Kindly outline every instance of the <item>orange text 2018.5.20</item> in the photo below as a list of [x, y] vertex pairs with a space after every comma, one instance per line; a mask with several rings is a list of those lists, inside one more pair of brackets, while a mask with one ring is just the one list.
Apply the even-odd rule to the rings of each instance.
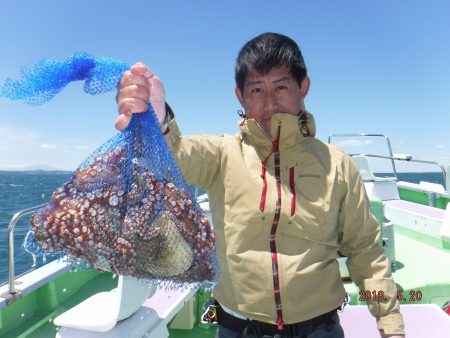
[[[383, 302], [385, 299], [385, 295], [383, 290], [359, 290], [359, 301], [374, 301]], [[400, 302], [404, 301], [411, 302], [420, 302], [422, 298], [422, 292], [419, 290], [411, 290], [407, 291], [403, 290], [397, 290], [397, 298]]]

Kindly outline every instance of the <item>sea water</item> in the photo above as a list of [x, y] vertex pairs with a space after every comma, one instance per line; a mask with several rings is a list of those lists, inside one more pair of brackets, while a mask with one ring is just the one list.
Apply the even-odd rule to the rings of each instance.
[[[70, 178], [72, 174], [71, 172], [48, 171], [0, 171], [0, 284], [5, 283], [8, 278], [8, 224], [15, 213], [24, 209], [39, 205], [48, 202], [53, 191], [60, 186]], [[15, 266], [15, 275], [17, 276], [31, 269], [33, 262], [32, 257], [23, 249], [22, 245], [24, 238], [30, 227], [29, 220], [31, 216], [24, 216], [16, 225], [14, 234]], [[425, 181], [442, 184], [442, 173], [398, 173], [399, 180], [407, 181], [417, 183], [421, 181]], [[36, 268], [44, 263], [38, 261]], [[378, 176], [383, 176], [383, 174], [375, 174]]]
[[[53, 191], [60, 186], [71, 177], [72, 172], [44, 171], [0, 171], [0, 285], [8, 279], [8, 226], [11, 219], [15, 213], [24, 209], [43, 204], [48, 202]], [[15, 227], [14, 236], [15, 266], [15, 274], [16, 276], [30, 269], [33, 263], [32, 257], [23, 249], [22, 245], [24, 238], [30, 227], [29, 220], [31, 215], [28, 215], [19, 220]], [[40, 261], [37, 266], [42, 264]]]

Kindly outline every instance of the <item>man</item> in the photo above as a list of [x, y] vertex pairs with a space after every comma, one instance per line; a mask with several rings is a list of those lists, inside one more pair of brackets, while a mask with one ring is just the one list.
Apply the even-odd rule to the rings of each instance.
[[117, 96], [120, 115], [116, 121], [116, 127], [121, 130], [127, 126], [133, 113], [146, 111], [148, 100], [152, 102], [167, 140], [186, 178], [187, 182], [206, 189], [209, 195], [221, 274], [221, 278], [213, 294], [218, 303], [218, 337], [344, 337], [336, 311], [342, 304], [345, 294], [336, 257], [338, 249], [348, 257], [348, 267], [352, 278], [361, 290], [382, 290], [386, 298], [383, 302], [368, 301], [369, 309], [376, 318], [380, 334], [391, 337], [403, 337], [403, 323], [396, 297], [396, 289], [383, 251], [379, 244], [379, 226], [369, 211], [369, 205], [358, 169], [343, 152], [314, 138], [315, 128], [312, 116], [304, 111], [304, 101], [310, 85], [302, 55], [296, 43], [286, 36], [273, 33], [265, 33], [249, 41], [240, 51], [236, 66], [236, 95], [245, 112], [239, 126], [241, 133], [235, 136], [182, 136], [171, 111], [164, 101], [164, 88], [160, 80], [143, 64], [136, 64], [122, 77]]

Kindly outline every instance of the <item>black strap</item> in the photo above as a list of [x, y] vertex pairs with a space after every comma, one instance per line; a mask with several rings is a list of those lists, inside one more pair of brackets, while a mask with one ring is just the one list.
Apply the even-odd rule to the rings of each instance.
[[248, 335], [252, 334], [262, 338], [265, 335], [273, 336], [280, 335], [283, 337], [298, 337], [300, 334], [307, 335], [311, 333], [319, 326], [332, 319], [332, 318], [337, 312], [337, 308], [331, 311], [306, 321], [292, 324], [285, 324], [281, 332], [277, 330], [277, 325], [269, 323], [266, 323], [254, 320], [238, 318], [228, 313], [218, 304], [217, 309], [217, 320], [220, 325], [231, 330], [242, 333], [241, 337], [244, 338]]

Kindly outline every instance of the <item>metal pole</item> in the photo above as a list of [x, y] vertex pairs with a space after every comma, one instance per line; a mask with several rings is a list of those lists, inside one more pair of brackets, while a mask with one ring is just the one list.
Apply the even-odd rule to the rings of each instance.
[[436, 207], [437, 194], [434, 192], [429, 192], [428, 194], [428, 198], [429, 202], [428, 205], [432, 207]]
[[363, 137], [380, 137], [384, 138], [387, 144], [388, 149], [390, 157], [382, 156], [374, 156], [372, 157], [377, 157], [384, 158], [392, 160], [391, 161], [392, 168], [395, 176], [397, 179], [397, 172], [394, 159], [393, 158], [393, 154], [392, 149], [389, 138], [386, 135], [382, 134], [361, 133], [360, 133], [353, 133], [349, 134], [333, 134], [329, 135], [328, 139], [328, 143], [331, 143], [331, 138], [334, 137], [352, 137], [356, 136]]
[[[365, 137], [384, 137], [386, 141], [388, 148], [390, 156], [389, 157], [381, 155], [359, 154], [364, 156], [381, 158], [390, 159], [395, 176], [397, 177], [397, 173], [395, 164], [395, 160], [413, 162], [420, 163], [433, 164], [439, 166], [441, 170], [443, 181], [443, 185], [446, 191], [448, 192], [450, 188], [447, 185], [446, 179], [448, 174], [442, 164], [438, 162], [434, 161], [414, 159], [412, 158], [405, 159], [397, 157], [393, 154], [392, 149], [389, 138], [382, 134], [355, 133], [349, 134], [333, 134], [329, 135], [328, 139], [328, 143], [331, 143], [331, 138], [336, 137], [352, 137], [356, 136]], [[357, 154], [348, 154], [351, 156]]]
[[12, 296], [16, 293], [15, 286], [14, 273], [15, 275], [14, 266], [14, 232], [15, 226], [19, 219], [26, 215], [33, 213], [47, 205], [43, 204], [26, 209], [22, 210], [16, 213], [12, 218], [9, 224], [8, 229], [8, 253], [9, 275], [8, 273], [9, 279], [9, 292]]

